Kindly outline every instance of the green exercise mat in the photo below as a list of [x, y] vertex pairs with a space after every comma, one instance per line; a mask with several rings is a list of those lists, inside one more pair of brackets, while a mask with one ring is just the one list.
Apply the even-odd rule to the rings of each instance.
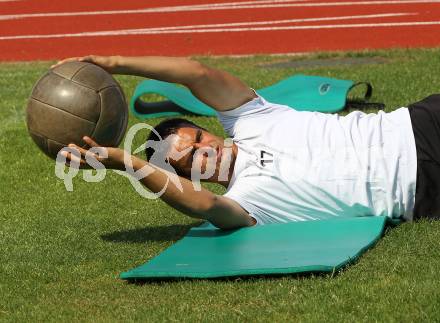
[[378, 240], [382, 235], [387, 217], [371, 216], [372, 217], [340, 218], [327, 220], [296, 222], [258, 226], [227, 231], [218, 229], [207, 223], [191, 229], [185, 237], [143, 265], [120, 275], [121, 279], [132, 280], [162, 278], [211, 278], [231, 276], [238, 276], [272, 274], [285, 274], [311, 272], [332, 272], [355, 260]]
[[[297, 110], [315, 111], [332, 113], [344, 109], [347, 105], [347, 98], [348, 94], [354, 87], [362, 85], [366, 90], [364, 96], [355, 100], [359, 107], [365, 105], [369, 105], [368, 101], [372, 93], [372, 88], [370, 84], [365, 82], [355, 83], [349, 80], [343, 80], [332, 78], [316, 76], [310, 76], [298, 74], [283, 80], [270, 86], [257, 90], [257, 93], [270, 102], [287, 105]], [[137, 86], [130, 102], [130, 108], [132, 113], [137, 117], [141, 119], [171, 116], [178, 116], [192, 114], [206, 116], [216, 116], [215, 110], [203, 103], [193, 96], [189, 90], [176, 84], [153, 80], [145, 80]], [[150, 102], [143, 100], [143, 96], [147, 94], [157, 94], [167, 99], [159, 102]], [[373, 104], [381, 108], [382, 104]]]

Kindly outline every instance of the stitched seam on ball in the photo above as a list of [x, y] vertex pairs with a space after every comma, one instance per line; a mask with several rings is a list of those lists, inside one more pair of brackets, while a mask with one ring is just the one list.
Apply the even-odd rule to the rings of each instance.
[[49, 146], [49, 141], [56, 143], [63, 146], [63, 148], [62, 147], [59, 151], [58, 149], [57, 156], [58, 158], [58, 155], [62, 149], [66, 147], [67, 147], [67, 145], [57, 141], [50, 138], [46, 138], [47, 150], [50, 151]]
[[72, 75], [71, 80], [73, 80], [73, 79], [80, 71], [90, 65], [86, 64], [82, 67], [81, 67]]
[[[72, 79], [69, 79], [53, 71], [51, 72], [62, 78], [66, 80], [70, 81], [75, 84], [83, 87], [94, 91], [95, 92], [99, 92], [100, 90], [101, 89], [96, 89], [86, 85], [78, 82]], [[76, 76], [76, 73], [75, 74]]]
[[[56, 143], [64, 146], [67, 147], [67, 144], [62, 143], [58, 141], [48, 137], [36, 131], [32, 130], [33, 131], [28, 131], [31, 133], [37, 135], [41, 137], [45, 140], [46, 148], [48, 151], [48, 140], [52, 141]], [[86, 144], [81, 146], [83, 148], [85, 148], [87, 146]], [[79, 146], [78, 144], [77, 146]]]
[[104, 87], [98, 91], [100, 92], [109, 88], [116, 87], [116, 88], [119, 87], [115, 84], [114, 84]]
[[[64, 148], [68, 147], [68, 144], [65, 144], [50, 138], [46, 138], [45, 137], [46, 141], [47, 146], [48, 146], [48, 142], [49, 140], [56, 143], [64, 146]], [[74, 143], [78, 146], [82, 148], [86, 148], [87, 146], [87, 144], [85, 144], [81, 146], [76, 143]], [[49, 149], [48, 147], [46, 148]]]
[[[57, 107], [50, 105], [44, 102], [33, 97], [32, 98], [32, 99], [45, 105], [46, 106], [60, 111], [71, 115], [81, 119], [88, 122], [92, 123], [96, 123], [95, 122], [84, 118], [68, 111], [66, 111]], [[99, 117], [98, 120], [99, 122]]]
[[98, 125], [102, 115], [102, 101], [103, 99], [101, 94], [101, 90], [98, 92], [97, 92], [99, 96], [100, 100], [99, 99], [100, 111], [99, 116], [97, 122], [96, 121], [95, 126], [91, 135], [92, 138], [96, 137], [95, 136], [96, 129]]
[[46, 140], [49, 141], [49, 140], [56, 143], [61, 145], [66, 146], [66, 144], [62, 143], [51, 138], [47, 138]]
[[[68, 146], [65, 144], [60, 142], [46, 136], [36, 131], [31, 131], [29, 132], [35, 135], [39, 136], [44, 140], [45, 146], [46, 151], [49, 152], [49, 140], [65, 147]], [[60, 149], [57, 154], [57, 156], [60, 150], [61, 152], [61, 149]]]
[[45, 147], [48, 152], [49, 149], [47, 140], [48, 138], [46, 136], [38, 132], [33, 130], [29, 130], [29, 133], [31, 133], [40, 137], [44, 140]]
[[[120, 135], [118, 139], [117, 137], [117, 141], [116, 146], [120, 146], [119, 145], [124, 137], [128, 123], [128, 117], [129, 119], [128, 111], [127, 114], [125, 116], [125, 120], [122, 121], [120, 125], [120, 130], [119, 128]], [[127, 106], [125, 95], [121, 86], [116, 86], [117, 88], [121, 93], [124, 100], [124, 108], [128, 107]], [[125, 131], [120, 131], [124, 129], [125, 127]]]

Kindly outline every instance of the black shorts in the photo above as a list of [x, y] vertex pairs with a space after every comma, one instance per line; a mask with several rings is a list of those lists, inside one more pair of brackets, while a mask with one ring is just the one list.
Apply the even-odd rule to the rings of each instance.
[[435, 94], [408, 106], [415, 138], [417, 157], [417, 177], [415, 203], [413, 215], [415, 219], [425, 218], [440, 219], [440, 94]]

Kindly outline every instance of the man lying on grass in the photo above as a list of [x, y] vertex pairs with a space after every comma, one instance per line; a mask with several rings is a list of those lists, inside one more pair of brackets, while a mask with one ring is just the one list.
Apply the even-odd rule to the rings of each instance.
[[[185, 85], [201, 101], [215, 109], [221, 122], [232, 141], [227, 141], [184, 119], [171, 119], [160, 123], [150, 135], [149, 140], [167, 140], [168, 147], [164, 157], [180, 176], [180, 184], [167, 183], [169, 172], [135, 156], [130, 156], [134, 170], [143, 169], [150, 174], [140, 180], [151, 192], [158, 192], [167, 186], [161, 197], [168, 204], [189, 216], [208, 220], [219, 228], [233, 228], [278, 222], [311, 220], [332, 218], [379, 215], [409, 220], [421, 217], [438, 217], [440, 213], [439, 185], [440, 179], [440, 96], [431, 96], [420, 102], [388, 113], [367, 114], [357, 111], [344, 116], [311, 112], [300, 112], [288, 107], [268, 102], [240, 80], [227, 72], [211, 68], [191, 59], [182, 58], [154, 57], [87, 56], [80, 58], [70, 58], [60, 62], [75, 60], [86, 61], [99, 65], [111, 73], [134, 75]], [[206, 181], [222, 184], [228, 191], [221, 197], [203, 188], [197, 190], [190, 180], [194, 165], [200, 165], [202, 173], [212, 174]], [[108, 168], [125, 170], [123, 149], [107, 147], [107, 158], [94, 156]], [[84, 164], [87, 150], [71, 144], [81, 152], [83, 159], [75, 161]], [[83, 140], [91, 147], [100, 145], [86, 136]], [[150, 147], [147, 151], [147, 160], [151, 160], [154, 151]], [[75, 156], [65, 153], [65, 157], [75, 160]]]

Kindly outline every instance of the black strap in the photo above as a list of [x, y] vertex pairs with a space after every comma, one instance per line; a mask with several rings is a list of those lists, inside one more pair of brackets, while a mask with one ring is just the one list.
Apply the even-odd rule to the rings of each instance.
[[385, 108], [385, 104], [380, 102], [370, 102], [360, 101], [352, 99], [347, 99], [345, 108], [343, 109], [352, 109], [361, 110], [370, 108], [373, 109], [377, 109], [382, 110]]
[[355, 87], [359, 87], [360, 86], [365, 85], [366, 89], [365, 93], [362, 99], [365, 101], [367, 101], [371, 98], [373, 90], [371, 83], [367, 82], [355, 82], [350, 88], [348, 92], [348, 93], [352, 91]]
[[350, 88], [348, 92], [349, 93], [356, 87], [363, 86], [367, 87], [366, 88], [364, 95], [360, 98], [349, 98], [347, 97], [345, 109], [351, 108], [354, 109], [360, 110], [368, 108], [382, 109], [386, 108], [384, 103], [376, 102], [368, 102], [372, 96], [373, 90], [371, 83], [367, 82], [355, 82]]

